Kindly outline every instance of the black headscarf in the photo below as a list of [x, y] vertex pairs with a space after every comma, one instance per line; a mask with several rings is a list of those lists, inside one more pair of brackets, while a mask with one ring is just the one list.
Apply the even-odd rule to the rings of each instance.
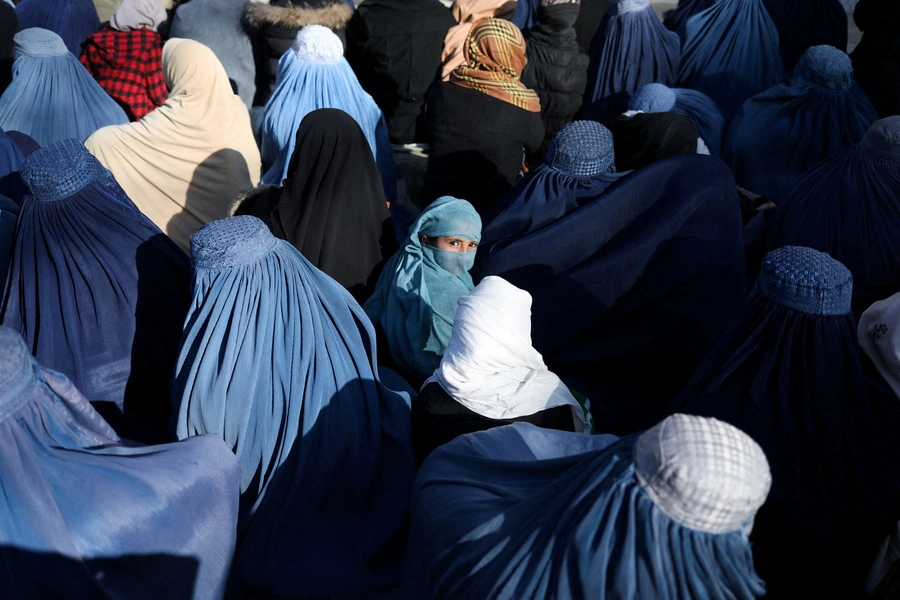
[[621, 172], [640, 168], [669, 157], [696, 153], [699, 135], [695, 126], [687, 117], [673, 113], [639, 113], [630, 118], [622, 114], [615, 118], [607, 125], [613, 134], [617, 170]]
[[310, 113], [301, 121], [283, 188], [270, 188], [257, 198], [243, 203], [237, 213], [255, 215], [267, 224], [274, 235], [291, 243], [314, 265], [343, 285], [361, 303], [370, 296], [385, 261], [398, 248], [382, 186], [381, 176], [365, 136], [356, 121], [345, 112], [335, 109], [319, 109]]
[[18, 20], [16, 14], [15, 9], [4, 2], [0, 0], [0, 94], [2, 94], [8, 86], [12, 78], [13, 46], [13, 37], [19, 30]]

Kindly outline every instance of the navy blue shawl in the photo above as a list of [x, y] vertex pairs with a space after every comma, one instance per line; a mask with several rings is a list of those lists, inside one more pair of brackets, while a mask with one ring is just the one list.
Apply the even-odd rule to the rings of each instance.
[[666, 159], [628, 175], [593, 200], [525, 236], [479, 249], [476, 259], [479, 276], [498, 275], [533, 294], [533, 341], [549, 366], [568, 385], [588, 395], [598, 430], [620, 432], [641, 430], [655, 423], [727, 328], [746, 294], [740, 208], [733, 178], [724, 163], [714, 157], [691, 155]]

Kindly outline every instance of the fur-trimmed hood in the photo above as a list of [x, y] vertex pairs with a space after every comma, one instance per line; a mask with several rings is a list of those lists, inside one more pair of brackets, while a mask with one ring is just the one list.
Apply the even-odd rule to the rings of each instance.
[[244, 18], [249, 26], [256, 29], [260, 29], [267, 26], [277, 26], [292, 29], [297, 29], [309, 25], [320, 25], [333, 30], [340, 30], [346, 26], [353, 14], [353, 9], [342, 0], [330, 1], [321, 6], [315, 7], [303, 4], [283, 6], [273, 6], [265, 0], [250, 0], [245, 9]]

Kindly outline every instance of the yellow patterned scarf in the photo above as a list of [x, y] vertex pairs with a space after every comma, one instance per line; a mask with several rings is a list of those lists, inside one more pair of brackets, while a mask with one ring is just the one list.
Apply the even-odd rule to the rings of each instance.
[[522, 71], [527, 63], [525, 56], [525, 42], [522, 34], [518, 27], [509, 21], [493, 18], [488, 18], [475, 23], [466, 40], [464, 51], [465, 63], [455, 68], [450, 76], [450, 82], [460, 86], [470, 88], [499, 99], [531, 112], [540, 112], [540, 100], [536, 93], [521, 83], [520, 78]]

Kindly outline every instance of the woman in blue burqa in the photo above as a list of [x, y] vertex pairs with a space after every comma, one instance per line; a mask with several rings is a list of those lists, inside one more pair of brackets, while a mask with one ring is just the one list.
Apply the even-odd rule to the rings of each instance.
[[76, 140], [65, 140], [32, 153], [19, 171], [29, 190], [20, 208], [8, 275], [0, 304], [0, 322], [22, 334], [34, 356], [44, 365], [69, 377], [121, 435], [145, 442], [165, 440], [169, 423], [168, 383], [172, 375], [183, 324], [190, 300], [190, 264], [185, 254], [137, 209], [108, 171]]
[[722, 144], [726, 123], [725, 115], [712, 99], [699, 91], [683, 88], [671, 88], [658, 83], [652, 83], [641, 87], [628, 102], [628, 112], [661, 113], [669, 112], [688, 117], [699, 132], [698, 152], [703, 153], [701, 149], [706, 148], [708, 155], [721, 156]]
[[612, 0], [591, 45], [591, 62], [588, 69], [588, 79], [583, 116], [603, 123], [625, 110], [630, 96], [645, 84], [656, 82], [674, 86], [677, 78], [681, 56], [680, 44], [677, 36], [665, 28], [651, 6], [649, 0]]
[[277, 83], [275, 90], [266, 105], [262, 134], [261, 151], [263, 174], [262, 183], [279, 185], [287, 177], [290, 159], [294, 150], [296, 133], [303, 118], [315, 109], [336, 108], [344, 111], [354, 118], [363, 130], [382, 177], [385, 195], [388, 202], [396, 201], [396, 184], [392, 152], [387, 127], [381, 110], [369, 94], [364, 91], [343, 53], [342, 42], [335, 33], [323, 26], [310, 25], [300, 30], [293, 45], [279, 60]]
[[238, 505], [239, 465], [225, 444], [214, 436], [199, 436], [178, 443], [145, 447], [120, 439], [69, 379], [35, 361], [22, 338], [10, 328], [0, 327], [0, 477], [3, 483], [0, 506], [0, 595], [4, 598], [65, 598], [75, 600], [117, 599], [150, 600], [165, 598], [216, 600], [223, 598], [234, 548]]
[[697, 90], [707, 95], [731, 117], [746, 99], [778, 83], [785, 74], [780, 53], [778, 31], [761, 0], [716, 0], [707, 7], [682, 21], [676, 32], [681, 40], [682, 59], [677, 79], [678, 86]]
[[0, 97], [0, 129], [22, 131], [42, 146], [66, 139], [75, 138], [83, 141], [95, 131], [103, 126], [129, 123], [125, 112], [100, 86], [75, 56], [69, 52], [59, 35], [48, 30], [32, 28], [22, 30], [14, 36], [13, 81]]
[[749, 600], [762, 596], [767, 589], [755, 571], [748, 538], [756, 511], [763, 505], [772, 482], [765, 454], [747, 434], [719, 420], [679, 414], [669, 417], [646, 432], [619, 439], [611, 435], [592, 436], [542, 429], [525, 422], [462, 436], [436, 450], [423, 465], [414, 485], [409, 550], [402, 591], [404, 600], [413, 600], [589, 598], [593, 600], [618, 600], [710, 598]]
[[692, 379], [670, 410], [714, 417], [738, 427], [754, 438], [768, 455], [774, 483], [768, 501], [757, 516], [751, 541], [756, 565], [767, 586], [767, 598], [858, 598], [877, 548], [896, 525], [900, 514], [900, 487], [894, 469], [897, 462], [895, 426], [888, 437], [881, 434], [877, 424], [887, 418], [896, 424], [898, 407], [888, 408], [868, 392], [850, 306], [853, 283], [849, 270], [828, 255], [808, 248], [789, 246], [767, 253], [755, 287], [735, 322]]
[[90, 0], [21, 0], [16, 7], [16, 15], [18, 19], [20, 29], [41, 28], [54, 32], [62, 38], [69, 52], [77, 58], [82, 52], [82, 45], [90, 34], [97, 32], [102, 26], [96, 9]]
[[786, 80], [746, 101], [730, 124], [722, 157], [730, 165], [739, 186], [779, 202], [787, 199], [791, 189], [806, 171], [821, 161], [847, 150], [862, 139], [871, 124], [879, 118], [862, 89], [854, 80], [851, 60], [845, 53], [830, 46], [817, 46], [809, 49]]
[[[523, 184], [523, 190], [536, 181], [544, 185], [509, 202], [485, 227], [486, 239], [476, 258], [475, 279], [496, 274], [533, 295], [533, 344], [548, 365], [568, 386], [589, 397], [597, 430], [620, 433], [644, 430], [657, 421], [729, 325], [746, 295], [740, 209], [734, 180], [726, 165], [714, 157], [694, 155], [671, 157], [632, 172], [610, 186], [612, 153], [596, 150], [613, 140], [576, 123], [561, 131], [548, 151], [553, 166]], [[569, 175], [551, 174], [555, 170], [567, 171]], [[646, 376], [650, 364], [655, 375]]]
[[432, 375], [449, 343], [459, 298], [470, 293], [474, 287], [470, 273], [481, 237], [481, 218], [468, 201], [445, 196], [432, 203], [411, 226], [404, 244], [385, 265], [372, 296], [364, 305], [366, 313], [384, 337], [390, 356], [398, 367], [416, 385]]
[[274, 237], [262, 221], [253, 216], [236, 216], [209, 223], [192, 236], [192, 260], [195, 271], [192, 306], [187, 318], [172, 390], [179, 439], [210, 432], [221, 437], [237, 456], [241, 467], [239, 539], [232, 573], [245, 598], [303, 598], [372, 597], [398, 586], [414, 466], [412, 453], [409, 395], [391, 391], [379, 379], [373, 328], [360, 307], [342, 286], [311, 265], [292, 244]]
[[769, 246], [775, 248], [785, 245], [803, 245], [825, 252], [843, 263], [853, 273], [855, 297], [882, 279], [900, 259], [900, 239], [897, 234], [900, 229], [900, 115], [874, 122], [860, 143], [818, 164], [799, 179], [785, 203], [778, 207], [771, 226]]

